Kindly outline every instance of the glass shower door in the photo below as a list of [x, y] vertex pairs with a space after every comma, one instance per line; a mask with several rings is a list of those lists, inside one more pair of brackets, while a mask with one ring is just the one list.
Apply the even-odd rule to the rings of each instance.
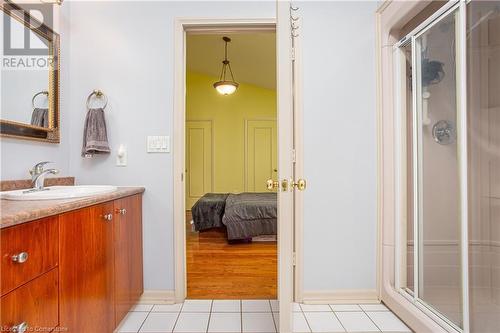
[[415, 220], [418, 224], [418, 231], [415, 241], [419, 243], [417, 247], [418, 283], [418, 297], [426, 305], [435, 310], [458, 327], [463, 327], [462, 296], [460, 190], [459, 149], [457, 142], [457, 128], [460, 104], [458, 99], [459, 77], [460, 72], [457, 60], [457, 46], [459, 42], [458, 25], [459, 11], [456, 9], [415, 36], [413, 40], [413, 72], [415, 76], [414, 87], [415, 98], [414, 103], [414, 166], [417, 170], [417, 179], [414, 183], [414, 194]]
[[468, 103], [469, 171], [470, 192], [469, 209], [470, 213], [469, 234], [470, 318], [470, 333], [487, 333], [500, 332], [500, 1], [471, 1], [468, 5], [467, 18], [467, 28], [468, 38], [467, 45], [468, 67], [467, 77], [468, 85], [467, 91]]

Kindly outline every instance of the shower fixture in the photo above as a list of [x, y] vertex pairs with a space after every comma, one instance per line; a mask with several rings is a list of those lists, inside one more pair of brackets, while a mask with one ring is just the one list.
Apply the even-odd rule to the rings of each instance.
[[444, 63], [437, 61], [430, 60], [429, 58], [422, 58], [422, 85], [425, 87], [441, 82], [445, 75], [444, 68]]
[[452, 123], [446, 120], [440, 120], [433, 125], [432, 131], [432, 135], [436, 143], [443, 145], [448, 145], [454, 143], [456, 138], [456, 132], [455, 128]]

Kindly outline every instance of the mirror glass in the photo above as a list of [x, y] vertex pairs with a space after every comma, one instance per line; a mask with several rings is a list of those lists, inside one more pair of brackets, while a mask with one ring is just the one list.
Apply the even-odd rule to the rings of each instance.
[[1, 95], [0, 104], [1, 132], [2, 136], [17, 137], [54, 142], [59, 142], [58, 113], [58, 40], [58, 35], [47, 26], [42, 23], [44, 19], [32, 15], [34, 11], [25, 11], [13, 4], [2, 6], [1, 16], [0, 33], [3, 39], [2, 46], [2, 62], [0, 82], [0, 91]]

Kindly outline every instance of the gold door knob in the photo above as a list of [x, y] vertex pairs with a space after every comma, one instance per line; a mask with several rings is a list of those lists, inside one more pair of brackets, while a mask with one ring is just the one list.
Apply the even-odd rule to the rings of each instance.
[[277, 189], [278, 189], [279, 185], [279, 182], [277, 181], [275, 181], [271, 179], [269, 179], [268, 181], [267, 179], [266, 185], [267, 189], [271, 191]]
[[291, 183], [292, 187], [296, 187], [298, 190], [303, 191], [306, 189], [306, 185], [307, 185], [306, 181], [304, 179], [300, 179], [296, 182]]

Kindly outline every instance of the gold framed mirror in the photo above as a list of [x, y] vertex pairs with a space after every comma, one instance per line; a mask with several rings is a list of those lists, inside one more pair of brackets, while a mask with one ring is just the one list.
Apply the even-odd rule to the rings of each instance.
[[[9, 1], [2, 1], [1, 6], [2, 12], [1, 33], [4, 40], [2, 58], [0, 132], [1, 137], [7, 137], [55, 143], [60, 143], [59, 77], [60, 37], [45, 21], [45, 13], [52, 20], [52, 5], [34, 5], [28, 9], [15, 4]], [[30, 14], [32, 12], [41, 14], [43, 21], [36, 18]]]

